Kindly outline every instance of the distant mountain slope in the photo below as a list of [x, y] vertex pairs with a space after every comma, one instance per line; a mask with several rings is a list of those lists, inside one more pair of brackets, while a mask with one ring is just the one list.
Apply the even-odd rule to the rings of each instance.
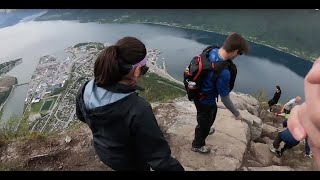
[[161, 23], [171, 25], [178, 25], [184, 27], [196, 29], [209, 30], [224, 34], [234, 31], [242, 34], [253, 41], [266, 44], [309, 60], [313, 60], [320, 55], [317, 43], [320, 41], [320, 25], [319, 21], [320, 17], [320, 12], [313, 9], [279, 10], [230, 9], [226, 10], [219, 9], [201, 10], [191, 9], [193, 10], [176, 10], [172, 9], [168, 10], [122, 10], [116, 9], [102, 10], [71, 9], [73, 10], [50, 10], [44, 15], [36, 20], [80, 20], [80, 22], [97, 21], [101, 23], [111, 23], [109, 22], [123, 23], [127, 22], [138, 23], [146, 22]]
[[41, 12], [45, 10], [37, 9], [17, 9], [19, 10], [6, 11], [4, 10], [0, 11], [0, 28], [1, 28], [14, 25], [18, 23], [19, 23], [20, 20], [24, 19], [24, 18]]

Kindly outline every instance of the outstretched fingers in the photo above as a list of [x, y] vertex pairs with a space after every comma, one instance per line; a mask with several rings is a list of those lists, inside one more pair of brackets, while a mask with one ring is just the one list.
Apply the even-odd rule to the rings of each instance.
[[307, 79], [305, 80], [311, 84], [320, 84], [320, 56], [314, 63], [311, 70], [310, 70], [305, 79]]
[[304, 113], [300, 111], [302, 111], [305, 109], [303, 108], [307, 105], [304, 103], [302, 105], [298, 105], [296, 106], [291, 110], [288, 122], [288, 127], [290, 131], [296, 140], [300, 141], [304, 139], [306, 136], [306, 132], [302, 124], [303, 119], [300, 115]]

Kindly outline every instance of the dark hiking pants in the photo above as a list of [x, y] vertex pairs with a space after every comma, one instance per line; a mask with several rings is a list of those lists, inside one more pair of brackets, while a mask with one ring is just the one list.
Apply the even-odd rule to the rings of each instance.
[[310, 150], [311, 152], [310, 147], [308, 143], [308, 138], [306, 138], [305, 141], [305, 153], [306, 155], [310, 155]]
[[216, 105], [210, 106], [199, 103], [200, 102], [195, 101], [195, 105], [197, 110], [197, 122], [198, 124], [195, 129], [195, 137], [192, 143], [192, 146], [196, 148], [199, 148], [205, 145], [205, 140], [209, 133], [210, 129], [214, 122], [216, 117], [217, 111], [217, 107]]
[[272, 105], [273, 107], [276, 103], [277, 104], [274, 100], [275, 99], [272, 99], [268, 101], [268, 106], [269, 104], [270, 113], [272, 110]]
[[287, 126], [287, 121], [289, 120], [284, 120], [283, 123], [283, 128], [286, 128]]
[[[273, 147], [276, 149], [278, 149], [280, 147], [280, 143], [283, 141], [281, 137], [281, 132], [279, 132], [276, 138], [273, 143]], [[286, 142], [284, 146], [281, 150], [281, 155], [285, 150], [290, 149], [294, 146], [292, 146], [288, 144]]]

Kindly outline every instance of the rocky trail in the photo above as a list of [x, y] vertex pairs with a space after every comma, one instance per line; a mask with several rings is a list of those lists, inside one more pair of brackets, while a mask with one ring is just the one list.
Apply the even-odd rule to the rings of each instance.
[[[209, 135], [206, 141], [207, 145], [211, 147], [212, 153], [205, 155], [191, 151], [191, 143], [194, 137], [194, 129], [196, 125], [196, 110], [193, 104], [185, 98], [176, 99], [166, 103], [153, 103], [152, 106], [158, 122], [168, 141], [172, 151], [172, 155], [180, 161], [187, 171], [214, 171], [218, 170], [229, 171], [272, 171], [313, 170], [313, 163], [312, 159], [304, 157], [304, 145], [302, 143], [290, 150], [287, 150], [281, 158], [278, 158], [268, 150], [278, 132], [281, 126], [282, 121], [270, 113], [264, 110], [260, 111], [259, 106], [259, 102], [254, 98], [248, 95], [237, 93], [232, 93], [231, 98], [240, 110], [244, 119], [243, 121], [235, 120], [232, 115], [219, 100], [217, 117], [214, 126], [216, 130], [213, 135]], [[61, 132], [57, 132], [45, 137], [44, 136], [35, 134], [33, 138], [17, 140], [8, 144], [0, 144], [0, 170], [51, 170], [66, 171], [71, 170], [80, 171], [89, 171], [93, 170], [102, 171], [110, 171], [111, 169], [102, 163], [97, 156], [92, 145], [92, 137], [90, 129], [84, 124], [79, 123]]]

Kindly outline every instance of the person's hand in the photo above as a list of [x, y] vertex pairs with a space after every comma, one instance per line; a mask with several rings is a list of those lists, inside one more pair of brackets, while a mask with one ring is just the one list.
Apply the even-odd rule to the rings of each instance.
[[315, 160], [319, 170], [320, 170], [320, 143], [319, 139], [320, 135], [320, 58], [318, 58], [309, 72], [305, 78], [304, 83], [305, 101], [304, 103], [293, 108], [290, 114], [288, 123], [288, 127], [290, 131], [293, 135], [295, 139], [299, 141], [303, 139], [307, 136], [309, 141], [310, 146], [315, 158]]

